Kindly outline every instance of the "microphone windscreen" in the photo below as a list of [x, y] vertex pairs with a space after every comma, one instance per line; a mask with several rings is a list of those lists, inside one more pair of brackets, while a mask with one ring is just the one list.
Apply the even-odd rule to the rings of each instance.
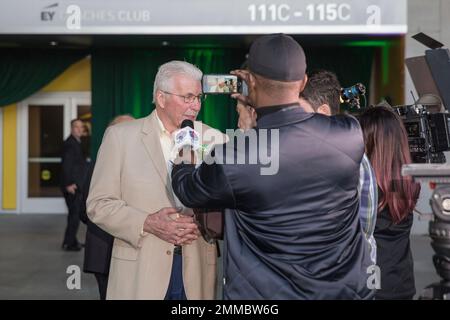
[[194, 126], [193, 121], [189, 120], [190, 119], [186, 119], [184, 120], [183, 120], [181, 124], [181, 128], [189, 127], [193, 129], [194, 129]]

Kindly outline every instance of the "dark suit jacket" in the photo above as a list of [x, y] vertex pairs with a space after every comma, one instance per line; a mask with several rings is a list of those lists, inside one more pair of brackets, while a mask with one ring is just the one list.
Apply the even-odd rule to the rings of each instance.
[[[258, 139], [263, 135], [262, 129], [279, 129], [279, 149], [275, 146], [274, 152], [279, 152], [279, 171], [274, 175], [261, 175], [260, 169], [269, 165], [257, 164], [202, 164], [197, 170], [191, 165], [176, 165], [172, 172], [172, 186], [177, 197], [188, 207], [225, 208], [224, 271], [225, 278], [224, 299], [373, 299], [373, 291], [367, 288], [367, 267], [371, 264], [369, 253], [360, 225], [358, 214], [358, 192], [359, 168], [364, 150], [362, 133], [358, 121], [352, 117], [330, 117], [305, 112], [295, 104], [259, 118], [256, 131]], [[239, 158], [259, 154], [260, 149], [257, 142], [239, 151], [229, 143], [222, 148], [215, 150], [217, 156], [219, 150], [231, 162]]]
[[85, 245], [85, 250], [83, 270], [84, 272], [93, 273], [109, 274], [110, 262], [114, 239], [114, 237], [100, 228], [89, 219], [86, 212], [86, 203], [88, 196], [90, 183], [95, 165], [95, 162], [90, 162], [83, 189], [83, 200], [82, 221], [86, 223], [87, 227]]
[[61, 187], [63, 192], [66, 192], [65, 187], [72, 184], [76, 184], [79, 192], [82, 192], [81, 188], [82, 188], [85, 180], [88, 167], [88, 164], [84, 155], [83, 154], [81, 143], [76, 140], [71, 134], [64, 142], [63, 146], [62, 161], [62, 176]]

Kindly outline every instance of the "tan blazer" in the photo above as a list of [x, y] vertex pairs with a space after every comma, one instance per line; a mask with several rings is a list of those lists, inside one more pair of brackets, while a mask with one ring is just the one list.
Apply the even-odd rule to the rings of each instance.
[[[148, 117], [115, 125], [107, 129], [100, 147], [91, 183], [87, 206], [88, 217], [96, 224], [115, 237], [112, 255], [107, 293], [107, 299], [164, 299], [169, 283], [171, 272], [174, 246], [151, 234], [145, 236], [141, 235], [144, 222], [148, 214], [156, 212], [164, 207], [176, 207], [166, 165], [160, 143], [156, 111], [153, 111]], [[187, 299], [213, 299], [215, 291], [217, 246], [206, 243], [201, 237], [191, 244], [183, 247], [183, 278]], [[195, 129], [208, 129], [215, 130], [195, 121]], [[204, 145], [212, 141], [202, 141]], [[219, 144], [225, 141], [214, 141]]]

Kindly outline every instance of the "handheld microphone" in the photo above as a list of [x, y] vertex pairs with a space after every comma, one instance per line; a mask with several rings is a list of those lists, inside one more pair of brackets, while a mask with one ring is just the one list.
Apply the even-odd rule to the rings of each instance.
[[193, 121], [189, 120], [190, 119], [186, 119], [182, 121], [181, 125], [181, 129], [186, 128], [184, 127], [189, 127], [193, 129], [194, 129]]
[[174, 139], [174, 145], [173, 149], [171, 153], [171, 158], [175, 159], [185, 151], [185, 155], [188, 152], [194, 151], [196, 160], [198, 163], [198, 156], [196, 152], [200, 147], [200, 141], [198, 133], [194, 130], [194, 126], [193, 121], [189, 120], [190, 119], [186, 119], [182, 121], [181, 128], [173, 133]]
[[178, 150], [186, 146], [190, 146], [194, 151], [200, 148], [199, 137], [198, 133], [194, 130], [194, 126], [191, 120], [186, 119], [182, 121], [181, 128], [174, 132], [174, 138], [175, 148]]

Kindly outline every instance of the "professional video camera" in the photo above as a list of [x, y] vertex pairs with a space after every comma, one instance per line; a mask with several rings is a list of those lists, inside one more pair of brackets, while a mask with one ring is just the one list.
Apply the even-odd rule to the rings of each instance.
[[[410, 144], [410, 149], [415, 162], [445, 162], [442, 152], [450, 149], [449, 136], [449, 114], [443, 110], [450, 108], [450, 53], [448, 49], [444, 49], [442, 44], [420, 32], [412, 37], [432, 49], [426, 51], [424, 56], [409, 58], [405, 61], [414, 83], [416, 89], [420, 97], [412, 106], [397, 107], [397, 111], [403, 117]], [[432, 219], [429, 224], [429, 233], [432, 240], [431, 245], [434, 251], [433, 262], [438, 274], [443, 280], [438, 283], [430, 284], [421, 294], [420, 299], [439, 299], [450, 300], [450, 164], [404, 164], [401, 175], [412, 176], [416, 182], [433, 182], [436, 186], [430, 200], [430, 204], [433, 212]]]
[[355, 107], [360, 108], [360, 97], [363, 95], [365, 99], [365, 95], [366, 89], [364, 85], [360, 83], [359, 83], [347, 88], [341, 88], [340, 97], [340, 102], [342, 103], [346, 103], [351, 107]]
[[396, 106], [393, 107], [402, 119], [407, 132], [410, 151], [413, 163], [445, 163], [445, 158], [443, 152], [450, 150], [449, 114], [442, 112], [436, 112], [431, 109], [431, 106], [442, 106], [439, 97], [432, 95], [423, 95], [414, 105]]
[[445, 157], [442, 152], [450, 150], [449, 123], [449, 115], [447, 110], [450, 106], [450, 53], [448, 49], [443, 49], [443, 44], [433, 39], [422, 33], [418, 33], [412, 37], [432, 50], [426, 50], [424, 56], [413, 57], [405, 59], [405, 63], [408, 69], [419, 97], [413, 105], [405, 106], [397, 106], [396, 109], [403, 120], [407, 131], [413, 162], [420, 163], [441, 163], [445, 162]]

